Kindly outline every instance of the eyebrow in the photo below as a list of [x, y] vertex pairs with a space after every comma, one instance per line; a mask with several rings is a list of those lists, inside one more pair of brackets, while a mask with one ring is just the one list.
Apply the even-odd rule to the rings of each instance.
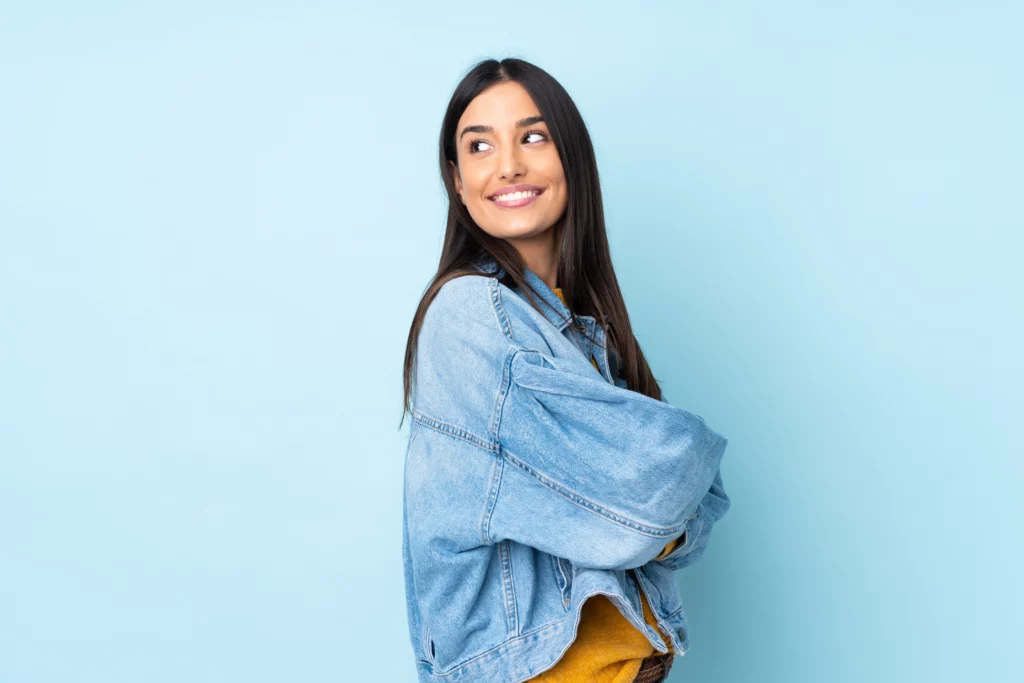
[[[485, 125], [471, 125], [464, 128], [460, 134], [459, 140], [468, 132], [485, 133], [491, 133], [494, 131], [493, 127]], [[517, 121], [516, 126], [518, 128], [526, 127], [540, 122], [544, 122], [544, 117], [539, 115], [524, 118]]]

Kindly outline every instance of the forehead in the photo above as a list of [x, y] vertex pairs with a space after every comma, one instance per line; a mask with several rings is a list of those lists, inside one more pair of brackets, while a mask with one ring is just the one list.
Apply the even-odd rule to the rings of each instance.
[[464, 125], [486, 125], [499, 126], [503, 125], [514, 126], [516, 121], [527, 116], [539, 115], [539, 111], [526, 89], [518, 82], [502, 82], [490, 87], [479, 94], [470, 102], [459, 121], [459, 129]]

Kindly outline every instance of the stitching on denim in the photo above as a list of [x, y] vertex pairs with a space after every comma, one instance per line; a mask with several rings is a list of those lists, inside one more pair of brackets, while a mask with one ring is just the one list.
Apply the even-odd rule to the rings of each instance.
[[491, 519], [495, 508], [500, 489], [504, 466], [503, 460], [499, 457], [495, 461], [492, 471], [490, 488], [485, 506], [483, 518], [481, 524], [481, 536], [485, 544], [493, 544], [494, 542], [489, 533]]
[[492, 436], [500, 451], [500, 438], [499, 440], [500, 427], [503, 416], [503, 409], [506, 398], [511, 385], [511, 364], [518, 350], [514, 348], [507, 353], [502, 366], [502, 376], [495, 408], [494, 417], [492, 424]]
[[505, 541], [508, 555], [509, 567], [508, 572], [511, 603], [515, 628], [511, 635], [517, 635], [520, 630], [520, 622], [518, 612], [518, 602], [516, 598], [516, 592], [514, 576], [514, 567], [512, 561], [512, 557], [511, 540], [507, 539]]
[[502, 364], [502, 371], [491, 419], [489, 426], [491, 439], [493, 443], [498, 444], [499, 441], [498, 436], [500, 429], [505, 398], [511, 383], [511, 359], [514, 355], [514, 350], [510, 350], [507, 354]]
[[534, 468], [524, 462], [507, 449], [499, 444], [501, 455], [512, 464], [542, 484], [576, 504], [623, 526], [657, 538], [672, 535], [681, 530], [682, 526], [664, 527], [654, 527], [642, 524], [631, 519], [612, 512], [600, 506], [571, 490], [558, 484]]
[[[511, 373], [510, 369], [511, 361], [514, 351], [507, 354], [502, 367], [502, 376], [495, 402], [489, 427], [493, 443], [497, 444], [505, 396], [511, 382]], [[514, 343], [515, 339], [510, 320], [501, 302], [497, 278], [489, 278], [488, 285], [490, 290], [492, 309], [504, 334]]]
[[518, 635], [518, 617], [516, 606], [513, 575], [512, 577], [511, 552], [507, 539], [496, 545], [501, 563], [507, 627], [508, 635], [513, 636]]
[[559, 589], [560, 594], [561, 593], [564, 585], [563, 580], [564, 576], [561, 571], [557, 556], [549, 553], [544, 553], [550, 558], [550, 562], [552, 569], [552, 574]]
[[483, 659], [498, 658], [503, 656], [502, 651], [510, 650], [519, 643], [527, 639], [538, 639], [538, 634], [546, 630], [557, 628], [563, 623], [564, 617], [539, 626], [532, 630], [511, 638], [490, 649], [475, 655], [461, 662], [455, 663], [446, 670], [440, 671], [432, 670], [432, 674], [436, 677], [448, 678], [454, 675], [459, 676], [463, 675], [465, 669]]
[[492, 307], [504, 334], [512, 340], [515, 341], [514, 333], [512, 329], [511, 322], [501, 302], [500, 295], [500, 290], [498, 286], [498, 282], [496, 278], [488, 278], [488, 286], [490, 291]]
[[499, 434], [504, 404], [511, 384], [511, 366], [516, 355], [521, 352], [533, 353], [522, 349], [512, 348], [507, 355], [503, 367], [503, 375], [499, 393], [498, 407], [495, 413], [497, 429], [493, 435], [501, 455], [514, 465], [528, 474], [539, 482], [575, 503], [621, 525], [655, 537], [669, 536], [684, 528], [685, 524], [664, 528], [651, 527], [605, 509], [577, 493], [558, 484], [544, 474], [528, 465], [502, 445]]
[[[651, 591], [657, 595], [659, 606], [663, 604], [665, 599], [663, 594], [657, 587], [647, 574], [644, 565], [635, 569], [637, 574], [643, 574], [644, 578], [648, 579], [651, 586]], [[650, 605], [654, 610], [654, 604]], [[638, 575], [637, 579], [639, 581], [641, 580]]]
[[[474, 666], [484, 659], [499, 659], [519, 643], [528, 639], [535, 640], [539, 639], [541, 633], [561, 626], [570, 613], [568, 611], [564, 617], [541, 625], [516, 637], [510, 638], [496, 646], [470, 657], [463, 661], [452, 664], [448, 669], [440, 671], [432, 670], [432, 675], [440, 678], [461, 677], [470, 666]], [[581, 597], [579, 605], [595, 595], [601, 594], [610, 598], [617, 597], [627, 602], [626, 608], [639, 622], [647, 624], [642, 615], [637, 615], [622, 595], [614, 595], [606, 591], [598, 590]], [[577, 615], [577, 629], [579, 622], [579, 615]]]
[[[660, 628], [654, 629], [657, 631], [662, 631], [670, 633], [670, 642], [666, 644], [669, 652], [673, 652], [673, 633], [674, 629], [667, 622], [667, 618], [659, 616], [658, 611], [660, 609], [664, 599], [661, 593], [650, 579], [645, 572], [639, 571], [634, 572], [636, 581], [638, 585], [638, 591], [644, 590], [648, 597], [648, 603], [655, 617], [655, 621]], [[650, 599], [651, 590], [647, 587], [653, 588], [658, 597], [657, 603]], [[663, 640], [659, 632], [658, 637]]]
[[[677, 628], [673, 623], [672, 634], [672, 638], [678, 642], [681, 651], [684, 656], [690, 648], [689, 637], [689, 626], [685, 614], [685, 606], [682, 605], [664, 618], [666, 622], [678, 621], [683, 623]], [[680, 636], [678, 632], [682, 628], [686, 633], [686, 637]]]
[[598, 345], [600, 349], [599, 358], [603, 361], [601, 373], [604, 378], [609, 382], [614, 384], [614, 377], [611, 372], [608, 348], [607, 336], [603, 327], [598, 326], [601, 330], [598, 336], [601, 336], [602, 344]]
[[421, 424], [444, 434], [467, 441], [473, 445], [496, 455], [500, 454], [500, 452], [498, 444], [491, 442], [461, 427], [430, 417], [414, 408], [413, 415], [414, 419], [421, 423]]
[[571, 581], [569, 577], [571, 573], [566, 571], [564, 563], [569, 561], [552, 554], [545, 553], [551, 560], [554, 574], [559, 590], [564, 607], [568, 609], [569, 600], [570, 594], [569, 590]]

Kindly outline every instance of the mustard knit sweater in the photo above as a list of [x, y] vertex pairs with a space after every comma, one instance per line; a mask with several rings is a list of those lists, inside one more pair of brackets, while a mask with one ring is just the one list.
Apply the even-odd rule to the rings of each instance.
[[[657, 653], [645, 635], [634, 627], [604, 594], [596, 594], [587, 599], [582, 608], [576, 638], [562, 657], [553, 667], [530, 679], [527, 683], [633, 683], [643, 659]], [[642, 589], [640, 593], [644, 620], [657, 630], [671, 650], [670, 638], [659, 628]], [[678, 539], [669, 542], [657, 558], [664, 557], [674, 549]], [[564, 303], [565, 299], [560, 288], [553, 289]]]

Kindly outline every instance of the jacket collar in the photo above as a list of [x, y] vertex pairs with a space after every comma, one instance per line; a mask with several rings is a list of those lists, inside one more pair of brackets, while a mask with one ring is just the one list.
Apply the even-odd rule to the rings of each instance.
[[[610, 364], [604, 328], [597, 324], [594, 316], [580, 314], [575, 317], [585, 328], [585, 335], [574, 333], [569, 336], [587, 359], [593, 357], [597, 363], [599, 372], [609, 383], [614, 381]], [[560, 333], [564, 333], [569, 324], [570, 311], [560, 298], [536, 273], [524, 266], [524, 272], [527, 283], [532, 286], [541, 300], [540, 307], [545, 317]], [[474, 261], [472, 265], [476, 270], [500, 280], [506, 273], [505, 269], [486, 251], [481, 257]], [[525, 295], [517, 285], [511, 290], [523, 299]]]
[[[560, 298], [546, 282], [530, 269], [524, 266], [524, 272], [526, 281], [534, 290], [541, 300], [540, 307], [548, 321], [561, 332], [569, 325], [570, 311]], [[498, 279], [504, 277], [506, 271], [490, 254], [486, 253], [472, 264], [479, 271], [489, 274]], [[594, 318], [590, 316], [576, 315], [592, 332]], [[526, 298], [521, 288], [517, 286], [511, 289], [520, 296]]]

